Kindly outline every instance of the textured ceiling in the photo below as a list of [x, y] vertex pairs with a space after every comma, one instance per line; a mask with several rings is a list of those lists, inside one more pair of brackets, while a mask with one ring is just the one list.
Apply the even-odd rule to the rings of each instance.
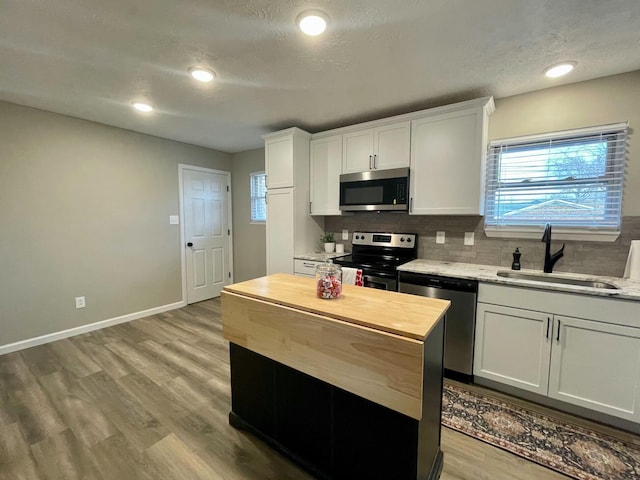
[[[0, 99], [233, 153], [263, 145], [260, 134], [295, 125], [312, 132], [485, 95], [504, 96], [640, 69], [640, 0], [308, 0], [0, 0]], [[318, 8], [329, 14], [329, 29], [320, 37], [306, 37], [295, 28], [295, 17], [306, 8]], [[541, 73], [547, 65], [566, 59], [579, 61], [576, 71], [562, 79], [548, 80]], [[207, 64], [218, 73], [215, 84], [199, 84], [190, 78], [186, 69], [195, 64]], [[152, 115], [142, 115], [130, 109], [131, 100], [146, 100], [158, 108]]]

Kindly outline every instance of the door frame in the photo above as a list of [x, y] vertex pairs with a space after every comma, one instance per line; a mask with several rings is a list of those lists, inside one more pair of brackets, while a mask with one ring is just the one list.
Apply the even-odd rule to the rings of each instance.
[[185, 215], [183, 195], [183, 174], [184, 170], [192, 170], [202, 172], [222, 175], [226, 176], [228, 190], [227, 195], [227, 201], [228, 227], [231, 233], [228, 235], [229, 243], [229, 269], [231, 276], [225, 279], [225, 286], [234, 283], [233, 252], [232, 201], [231, 176], [231, 172], [203, 167], [179, 163], [178, 166], [179, 192], [180, 235], [180, 246], [181, 250], [180, 255], [181, 260], [182, 292], [182, 302], [188, 306], [187, 291], [186, 264], [185, 225]]

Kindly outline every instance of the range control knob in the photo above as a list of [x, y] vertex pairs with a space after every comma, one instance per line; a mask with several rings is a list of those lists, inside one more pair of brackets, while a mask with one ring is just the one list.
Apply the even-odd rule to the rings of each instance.
[[355, 237], [356, 241], [357, 240], [360, 238], [357, 234]]
[[404, 242], [405, 241], [404, 237], [401, 237], [400, 240], [400, 242]]
[[406, 241], [409, 243], [413, 240], [409, 237], [409, 239], [408, 237]]

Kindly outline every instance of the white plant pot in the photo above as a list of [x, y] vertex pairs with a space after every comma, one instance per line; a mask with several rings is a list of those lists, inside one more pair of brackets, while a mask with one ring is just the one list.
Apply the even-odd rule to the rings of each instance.
[[333, 253], [334, 251], [335, 246], [335, 242], [331, 242], [327, 243], [324, 243], [324, 249], [326, 253]]

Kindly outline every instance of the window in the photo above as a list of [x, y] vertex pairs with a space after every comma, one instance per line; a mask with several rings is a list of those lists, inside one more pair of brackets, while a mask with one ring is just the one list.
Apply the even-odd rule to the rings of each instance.
[[545, 223], [551, 223], [556, 231], [563, 232], [555, 238], [576, 239], [597, 239], [603, 241], [613, 241], [619, 235], [626, 152], [627, 124], [617, 124], [548, 134], [494, 141], [490, 143], [487, 170], [485, 221], [485, 230], [488, 236], [529, 237], [537, 235]]
[[251, 207], [251, 223], [262, 223], [266, 222], [266, 176], [264, 172], [258, 172], [250, 174]]

